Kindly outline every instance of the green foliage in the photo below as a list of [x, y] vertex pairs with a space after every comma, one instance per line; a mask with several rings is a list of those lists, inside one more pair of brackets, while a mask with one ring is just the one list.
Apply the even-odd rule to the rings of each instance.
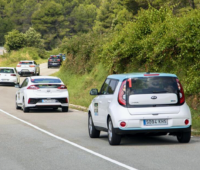
[[5, 47], [7, 51], [16, 50], [20, 49], [20, 48], [24, 47], [25, 43], [25, 37], [23, 33], [21, 33], [17, 30], [13, 30], [13, 31], [7, 33], [9, 34], [5, 36], [5, 38], [6, 42]]
[[28, 47], [44, 48], [43, 47], [43, 40], [41, 39], [41, 35], [34, 30], [34, 28], [30, 27], [29, 30], [27, 30], [25, 34], [23, 35], [25, 35], [26, 45]]

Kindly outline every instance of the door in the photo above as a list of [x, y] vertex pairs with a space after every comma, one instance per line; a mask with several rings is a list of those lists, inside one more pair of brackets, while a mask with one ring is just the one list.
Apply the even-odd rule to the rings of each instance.
[[111, 79], [109, 83], [109, 85], [107, 89], [106, 95], [104, 95], [104, 99], [102, 100], [102, 104], [103, 108], [102, 111], [102, 115], [103, 127], [107, 128], [107, 117], [109, 113], [109, 107], [113, 99], [114, 94], [116, 87], [118, 83], [118, 80], [112, 79]]
[[18, 103], [20, 103], [21, 105], [22, 101], [24, 95], [24, 91], [27, 87], [28, 83], [28, 78], [26, 78], [23, 82], [21, 86], [19, 91], [18, 92]]
[[98, 126], [103, 127], [103, 112], [105, 112], [105, 106], [103, 105], [104, 101], [107, 91], [110, 81], [110, 79], [106, 79], [104, 83], [105, 84], [103, 84], [98, 96], [94, 99], [93, 98], [93, 103], [94, 113], [93, 120], [95, 124], [95, 126]]

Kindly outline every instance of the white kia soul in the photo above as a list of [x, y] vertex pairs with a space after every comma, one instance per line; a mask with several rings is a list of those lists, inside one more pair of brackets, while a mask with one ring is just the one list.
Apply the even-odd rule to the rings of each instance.
[[108, 75], [99, 93], [97, 89], [92, 89], [90, 92], [91, 95], [98, 95], [92, 101], [89, 107], [88, 118], [88, 126], [89, 136], [92, 138], [96, 138], [100, 136], [100, 131], [104, 131], [108, 132], [108, 140], [111, 145], [119, 145], [121, 141], [121, 137], [126, 134], [135, 134], [139, 133], [142, 134], [163, 135], [167, 134], [177, 136], [178, 141], [181, 143], [187, 143], [190, 141], [191, 133], [191, 126], [192, 122], [190, 109], [189, 108], [185, 101], [184, 90], [177, 76], [173, 74], [161, 73], [132, 73], [128, 74]]

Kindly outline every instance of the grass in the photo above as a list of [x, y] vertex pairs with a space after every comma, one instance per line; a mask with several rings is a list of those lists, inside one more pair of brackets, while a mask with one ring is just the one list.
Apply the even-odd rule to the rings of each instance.
[[80, 105], [83, 106], [88, 107], [94, 97], [95, 96], [91, 96], [89, 93], [92, 88], [96, 88], [100, 89], [104, 81], [107, 76], [107, 72], [103, 67], [101, 64], [98, 64], [93, 70], [90, 74], [81, 75], [77, 75], [72, 73], [68, 70], [62, 67], [60, 71], [54, 74], [54, 76], [57, 76], [61, 78], [62, 80], [67, 86], [69, 92], [70, 102], [76, 105]]
[[25, 48], [21, 49], [18, 51], [12, 51], [11, 53], [7, 53], [1, 56], [0, 57], [0, 66], [3, 67], [16, 67], [17, 63], [21, 60], [34, 60], [38, 63], [40, 64], [45, 62], [48, 60], [45, 58], [43, 59], [39, 57], [39, 55], [37, 49], [29, 47], [30, 48]]

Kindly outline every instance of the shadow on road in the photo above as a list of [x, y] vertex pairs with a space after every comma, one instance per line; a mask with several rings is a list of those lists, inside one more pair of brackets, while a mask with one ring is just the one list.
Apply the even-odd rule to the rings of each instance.
[[31, 110], [27, 113], [34, 113], [35, 114], [36, 113], [41, 114], [45, 113], [44, 114], [48, 113], [46, 114], [51, 113], [63, 113], [64, 114], [69, 112], [73, 112], [74, 111], [70, 110], [67, 112], [62, 112], [61, 108], [55, 109], [57, 110], [49, 108], [48, 109], [46, 108], [42, 108], [40, 109], [29, 109]]

